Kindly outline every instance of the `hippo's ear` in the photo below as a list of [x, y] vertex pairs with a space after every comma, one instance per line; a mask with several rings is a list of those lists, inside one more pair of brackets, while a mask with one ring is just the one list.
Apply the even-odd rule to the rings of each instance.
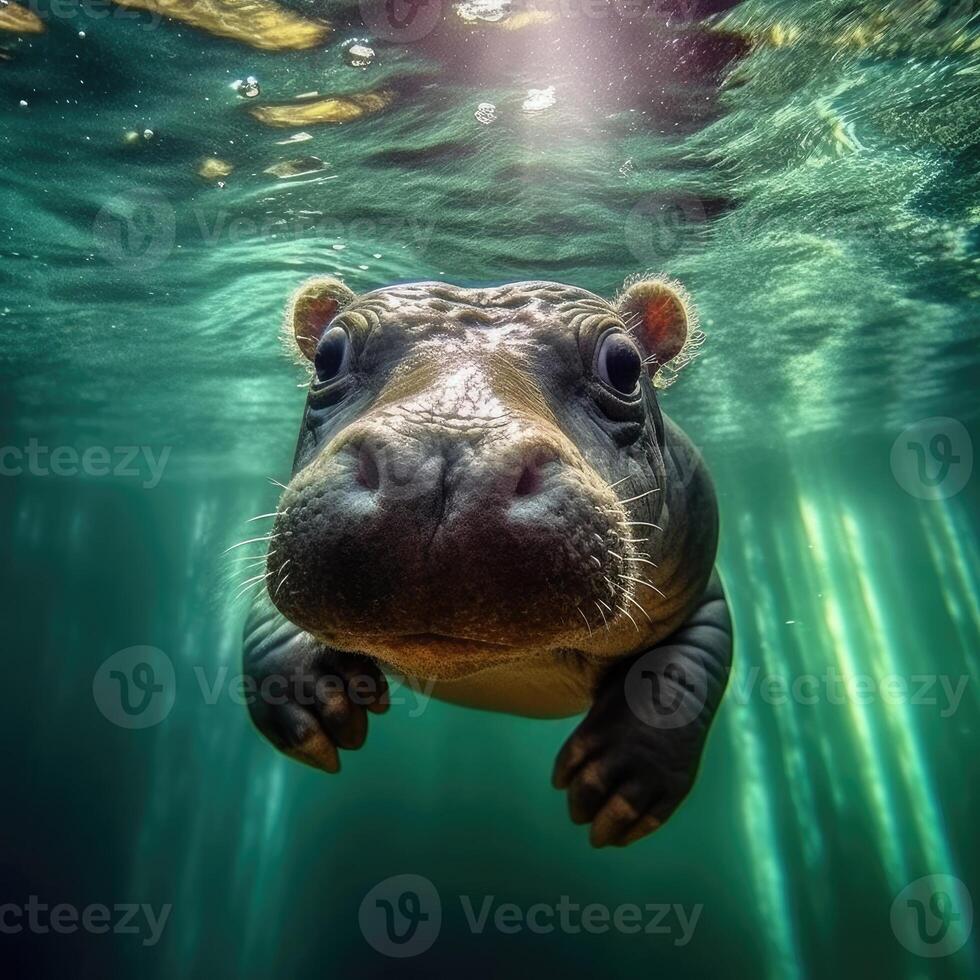
[[[679, 283], [663, 278], [642, 278], [629, 285], [615, 303], [626, 324], [647, 355], [645, 362], [651, 375], [659, 386], [665, 386], [671, 382], [679, 369], [692, 359], [703, 341], [703, 335], [698, 328], [697, 315], [686, 291]], [[670, 363], [670, 377], [660, 370]]]
[[319, 339], [332, 320], [355, 299], [355, 294], [339, 280], [328, 276], [311, 278], [303, 283], [292, 296], [288, 305], [284, 327], [284, 340], [288, 348], [309, 361], [313, 360]]

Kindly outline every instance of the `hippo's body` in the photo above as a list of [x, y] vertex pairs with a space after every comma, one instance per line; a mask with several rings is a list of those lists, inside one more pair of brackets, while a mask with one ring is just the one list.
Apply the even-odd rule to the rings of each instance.
[[269, 539], [265, 584], [246, 627], [245, 668], [261, 684], [274, 676], [301, 676], [313, 696], [257, 701], [252, 714], [259, 728], [285, 752], [332, 772], [340, 768], [337, 749], [361, 746], [368, 712], [386, 709], [384, 669], [426, 686], [435, 697], [463, 705], [538, 717], [588, 713], [559, 756], [553, 779], [568, 791], [573, 820], [592, 823], [593, 844], [628, 843], [659, 827], [688, 792], [728, 674], [732, 638], [724, 597], [714, 571], [718, 515], [710, 479], [689, 440], [659, 410], [654, 381], [686, 360], [697, 336], [685, 295], [665, 279], [640, 280], [612, 305], [591, 293], [555, 283], [527, 282], [480, 290], [429, 282], [391, 287], [357, 297], [335, 279], [315, 279], [295, 294], [286, 323], [289, 342], [312, 365], [313, 373], [291, 481], [283, 494]]

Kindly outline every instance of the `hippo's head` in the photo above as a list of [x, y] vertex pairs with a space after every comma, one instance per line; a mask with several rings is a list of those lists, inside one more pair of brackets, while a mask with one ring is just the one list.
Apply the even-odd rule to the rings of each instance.
[[291, 481], [278, 507], [268, 559], [268, 592], [285, 617], [335, 648], [361, 651], [410, 674], [449, 679], [548, 650], [600, 656], [636, 645], [658, 614], [658, 537], [667, 518], [664, 427], [653, 380], [669, 363], [673, 369], [689, 357], [696, 331], [684, 292], [662, 278], [637, 281], [613, 304], [583, 290], [545, 281], [470, 289], [434, 282], [389, 287], [358, 296], [337, 280], [319, 277], [303, 285], [291, 302], [286, 324], [290, 343], [313, 368]]

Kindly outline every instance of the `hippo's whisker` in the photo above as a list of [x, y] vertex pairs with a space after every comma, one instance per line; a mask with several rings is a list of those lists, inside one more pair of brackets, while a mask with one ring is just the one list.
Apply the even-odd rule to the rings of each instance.
[[631, 479], [632, 479], [632, 474], [608, 485], [609, 490], [614, 488]]
[[627, 580], [632, 581], [650, 588], [663, 598], [666, 598], [663, 592], [654, 585], [643, 579], [632, 576], [622, 575], [620, 577]]
[[290, 489], [285, 485], [278, 481], [273, 478], [268, 478], [269, 482], [274, 485], [284, 490]]
[[264, 583], [255, 583], [247, 587], [242, 592], [237, 595], [233, 601], [239, 601], [249, 589], [253, 590], [253, 597], [258, 594], [258, 592]]
[[642, 521], [621, 521], [620, 524], [624, 526], [647, 526], [662, 531], [662, 527], [654, 523]]
[[639, 628], [636, 622], [632, 616], [626, 608], [622, 606], [617, 606], [616, 608], [627, 616], [633, 624], [635, 628], [638, 633], [640, 632]]
[[595, 556], [590, 554], [589, 558], [597, 563], [597, 565], [601, 568], [602, 566], [602, 562]]
[[653, 488], [632, 497], [619, 500], [620, 505], [633, 502], [654, 493], [659, 492], [660, 488]]
[[624, 596], [627, 600], [635, 605], [643, 614], [646, 618], [648, 622], [652, 622], [649, 616], [646, 611], [638, 601], [632, 596], [628, 593], [624, 592]]
[[276, 588], [273, 598], [277, 597], [280, 591], [290, 576], [291, 572], [283, 576]]
[[659, 565], [647, 558], [638, 556], [628, 559], [629, 563], [630, 562], [642, 563], [647, 564], [655, 568], [659, 568]]
[[242, 567], [242, 570], [245, 571], [258, 566], [267, 564], [267, 556], [262, 556], [255, 559]]
[[227, 554], [231, 551], [246, 545], [263, 541], [272, 540], [279, 535], [273, 534], [263, 536], [245, 540], [237, 543], [233, 545], [224, 551], [223, 554]]
[[266, 514], [257, 515], [248, 519], [246, 523], [254, 522], [262, 519], [271, 518], [277, 517], [279, 512], [277, 511]]
[[258, 575], [246, 581], [242, 586], [236, 595], [233, 601], [236, 601], [242, 597], [245, 593], [258, 584], [264, 581], [273, 573], [269, 572], [263, 575]]
[[587, 618], [581, 608], [577, 606], [577, 610], [582, 617], [586, 624], [589, 634], [590, 639], [593, 635], [591, 626]]
[[597, 608], [603, 621], [606, 631], [609, 632], [609, 625], [604, 612], [598, 601], [593, 601]]

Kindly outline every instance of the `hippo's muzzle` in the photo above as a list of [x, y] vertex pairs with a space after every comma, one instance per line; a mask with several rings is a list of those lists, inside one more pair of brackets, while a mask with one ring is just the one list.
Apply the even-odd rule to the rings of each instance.
[[507, 649], [582, 628], [578, 609], [614, 599], [608, 571], [618, 544], [615, 498], [560, 432], [536, 421], [502, 417], [494, 422], [421, 418], [394, 409], [350, 426], [295, 478], [282, 502], [269, 561], [270, 581], [283, 583], [274, 600], [286, 617], [326, 641], [340, 635], [360, 638], [362, 647], [427, 644], [431, 647], [475, 647], [493, 659], [507, 659]]

